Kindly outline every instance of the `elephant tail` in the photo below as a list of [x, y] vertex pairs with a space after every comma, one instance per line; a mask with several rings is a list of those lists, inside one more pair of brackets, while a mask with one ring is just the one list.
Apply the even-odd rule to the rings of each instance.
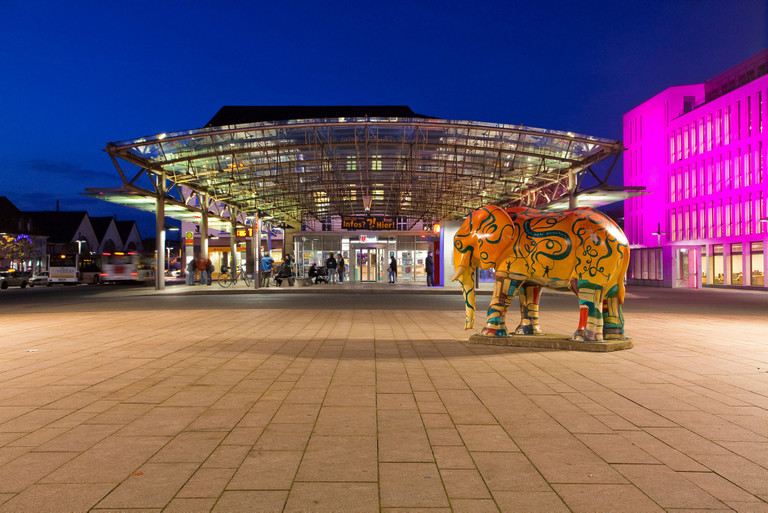
[[629, 267], [630, 259], [630, 253], [628, 245], [626, 251], [626, 257], [621, 259], [619, 266], [619, 271], [617, 279], [618, 293], [617, 295], [619, 304], [623, 304], [624, 302], [626, 292], [625, 285], [625, 280], [627, 271]]

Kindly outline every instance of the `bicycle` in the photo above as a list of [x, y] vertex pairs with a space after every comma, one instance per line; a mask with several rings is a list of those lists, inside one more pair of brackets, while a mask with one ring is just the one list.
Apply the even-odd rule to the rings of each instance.
[[237, 284], [238, 280], [241, 280], [245, 283], [246, 287], [250, 287], [252, 281], [242, 267], [233, 273], [226, 266], [222, 266], [222, 270], [218, 277], [218, 281], [219, 285], [226, 288], [227, 287]]

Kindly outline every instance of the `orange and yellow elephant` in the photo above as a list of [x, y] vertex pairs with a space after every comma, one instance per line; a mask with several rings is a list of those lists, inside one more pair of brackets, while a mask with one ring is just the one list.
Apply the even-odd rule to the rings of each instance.
[[572, 339], [580, 341], [601, 341], [605, 338], [624, 339], [622, 306], [625, 294], [624, 279], [629, 263], [629, 244], [622, 230], [609, 218], [597, 211], [587, 207], [558, 212], [548, 212], [519, 207], [504, 210], [495, 206], [487, 206], [469, 214], [454, 238], [454, 262], [456, 273], [453, 279], [461, 282], [466, 308], [465, 329], [473, 328], [475, 308], [474, 268], [495, 269], [495, 286], [482, 336], [507, 336], [505, 316], [514, 294], [519, 292], [521, 305], [521, 321], [514, 334], [532, 335], [541, 333], [538, 321], [538, 305], [541, 287], [573, 291], [578, 297], [580, 309], [579, 325]]

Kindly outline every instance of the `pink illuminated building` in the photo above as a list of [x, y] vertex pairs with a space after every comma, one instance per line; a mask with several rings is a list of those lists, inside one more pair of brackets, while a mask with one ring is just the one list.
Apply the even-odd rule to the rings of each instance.
[[672, 287], [727, 286], [765, 288], [768, 257], [768, 225], [766, 167], [768, 147], [768, 49], [702, 84], [671, 87], [626, 113], [623, 118], [624, 158], [624, 186], [645, 186], [649, 194], [625, 200], [625, 231], [632, 247], [632, 260], [628, 276], [628, 283]]

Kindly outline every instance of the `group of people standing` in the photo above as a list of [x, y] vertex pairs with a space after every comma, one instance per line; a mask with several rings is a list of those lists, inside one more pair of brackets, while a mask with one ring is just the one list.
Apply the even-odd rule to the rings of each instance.
[[329, 253], [329, 256], [325, 262], [328, 273], [328, 283], [332, 283], [336, 282], [343, 283], [346, 270], [346, 263], [342, 254], [339, 254], [337, 258], [335, 258], [333, 253]]
[[201, 285], [211, 285], [212, 281], [212, 274], [214, 270], [213, 264], [210, 258], [204, 258], [200, 255], [197, 255], [189, 261], [187, 265], [187, 285], [191, 285], [198, 283]]
[[342, 283], [346, 275], [346, 263], [342, 254], [335, 257], [333, 253], [329, 253], [328, 257], [324, 262], [324, 266], [320, 268], [313, 262], [308, 271], [308, 277], [312, 279], [315, 284], [322, 282], [329, 283]]

